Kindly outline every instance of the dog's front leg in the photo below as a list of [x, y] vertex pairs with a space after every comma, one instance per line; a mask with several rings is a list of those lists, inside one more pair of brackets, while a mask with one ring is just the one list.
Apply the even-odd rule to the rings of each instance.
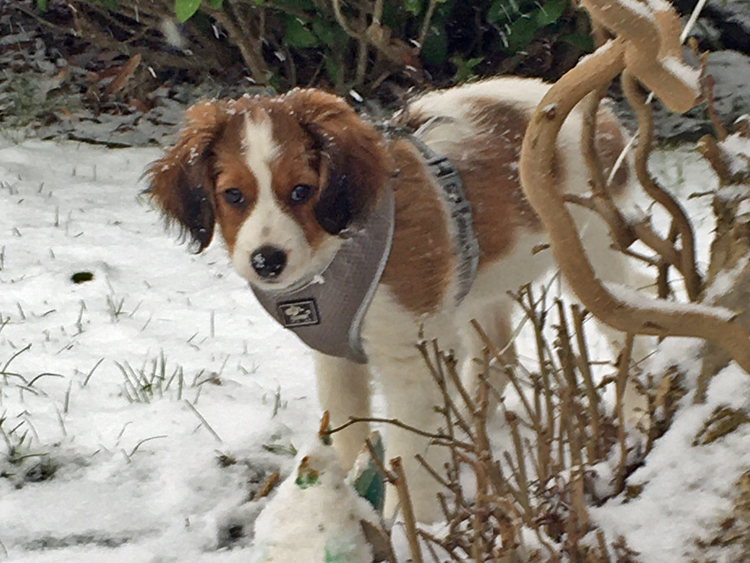
[[[322, 409], [329, 412], [332, 427], [337, 427], [347, 422], [350, 417], [368, 417], [370, 413], [369, 397], [370, 393], [370, 372], [367, 365], [361, 365], [346, 359], [329, 356], [316, 352], [314, 355], [319, 403]], [[343, 468], [348, 472], [364, 445], [370, 431], [368, 423], [358, 423], [333, 435], [333, 444]]]
[[[429, 433], [436, 433], [444, 423], [444, 418], [434, 408], [443, 404], [439, 387], [435, 384], [421, 355], [415, 354], [397, 358], [374, 358], [378, 375], [382, 380], [382, 385], [387, 404], [388, 416], [410, 426]], [[429, 438], [393, 425], [388, 425], [385, 430], [386, 456], [388, 460], [401, 456], [416, 517], [420, 522], [429, 523], [439, 520], [442, 516], [437, 499], [439, 484], [415, 459], [416, 454], [422, 455], [430, 466], [442, 475], [444, 463], [449, 460], [449, 450], [446, 446], [432, 445]], [[391, 517], [397, 509], [398, 499], [394, 489], [387, 490], [384, 513], [386, 517]]]

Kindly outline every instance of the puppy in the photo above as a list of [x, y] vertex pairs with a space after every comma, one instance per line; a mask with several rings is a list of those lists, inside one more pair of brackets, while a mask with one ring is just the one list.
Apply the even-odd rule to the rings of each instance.
[[[442, 348], [456, 351], [464, 384], [473, 389], [479, 376], [483, 345], [469, 323], [475, 318], [500, 350], [511, 338], [509, 319], [512, 307], [507, 292], [541, 276], [554, 266], [550, 250], [542, 250], [547, 236], [520, 188], [518, 165], [521, 143], [531, 114], [549, 87], [535, 79], [499, 78], [423, 95], [413, 101], [388, 124], [377, 126], [355, 112], [340, 97], [315, 89], [295, 89], [282, 96], [205, 101], [190, 108], [178, 140], [148, 171], [150, 195], [169, 218], [179, 223], [201, 251], [211, 242], [217, 224], [234, 269], [247, 281], [270, 312], [316, 349], [314, 353], [320, 406], [329, 412], [333, 426], [370, 413], [370, 378], [377, 377], [386, 400], [388, 416], [425, 431], [436, 432], [443, 421], [434, 407], [443, 401], [415, 345], [422, 339], [436, 339]], [[447, 449], [430, 445], [428, 439], [397, 427], [386, 428], [387, 458], [402, 456], [418, 520], [428, 523], [440, 517], [436, 496], [439, 486], [413, 458], [418, 453], [440, 471]], [[580, 151], [581, 115], [575, 111], [562, 129], [554, 162], [555, 183], [559, 190], [579, 195], [588, 191], [589, 176]], [[572, 209], [583, 228], [584, 244], [601, 277], [621, 282], [629, 272], [620, 255], [611, 251], [606, 225], [584, 209]], [[624, 146], [623, 134], [610, 112], [600, 110], [596, 146], [607, 176]], [[369, 433], [367, 424], [355, 424], [333, 438], [344, 468], [350, 467]], [[626, 193], [632, 178], [627, 164], [613, 174], [609, 187], [618, 195]], [[396, 509], [395, 496], [387, 495], [386, 514]], [[304, 298], [304, 291], [328, 291], [328, 295]]]

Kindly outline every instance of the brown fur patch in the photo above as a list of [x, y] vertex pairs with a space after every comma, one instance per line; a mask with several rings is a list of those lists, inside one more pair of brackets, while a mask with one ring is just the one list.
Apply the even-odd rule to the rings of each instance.
[[453, 155], [448, 155], [454, 162], [463, 180], [468, 198], [472, 205], [475, 232], [480, 246], [480, 269], [508, 254], [513, 248], [519, 229], [524, 228], [536, 231], [542, 229], [538, 217], [526, 199], [520, 184], [520, 178], [518, 165], [522, 141], [528, 122], [527, 114], [513, 105], [494, 100], [476, 99], [468, 110], [478, 129], [477, 136], [458, 147], [462, 153], [458, 159]]
[[[213, 166], [215, 198], [217, 203], [216, 218], [229, 253], [233, 252], [237, 236], [242, 224], [257, 202], [258, 194], [258, 186], [255, 177], [247, 166], [243, 150], [243, 132], [246, 116], [238, 114], [232, 120], [231, 125], [227, 127], [222, 137], [215, 142], [213, 153]], [[244, 206], [232, 206], [227, 203], [222, 194], [228, 189], [237, 189], [241, 191], [245, 199]]]
[[[315, 206], [319, 200], [327, 182], [325, 165], [321, 165], [321, 160], [305, 140], [298, 128], [297, 136], [287, 136], [281, 131], [276, 135], [277, 141], [284, 149], [270, 164], [272, 179], [272, 188], [284, 212], [289, 213], [302, 228], [308, 243], [313, 249], [317, 249], [327, 236], [326, 232], [322, 229], [315, 216]], [[314, 187], [314, 193], [309, 201], [301, 205], [291, 205], [291, 192], [298, 185], [305, 184]]]
[[190, 234], [199, 251], [206, 247], [212, 239], [215, 220], [211, 164], [210, 159], [212, 144], [222, 132], [229, 118], [218, 102], [202, 102], [193, 106], [187, 111], [185, 119], [186, 123], [181, 131], [177, 141], [162, 158], [156, 161], [148, 168], [147, 173], [150, 183], [148, 194], [155, 201], [169, 221], [177, 221], [185, 232]]
[[405, 140], [394, 140], [389, 147], [400, 171], [393, 181], [396, 202], [394, 235], [391, 252], [381, 280], [389, 288], [400, 303], [410, 311], [418, 315], [433, 313], [440, 309], [452, 274], [454, 262], [453, 243], [447, 228], [443, 203], [439, 198], [438, 191], [431, 186], [433, 180], [411, 143]]

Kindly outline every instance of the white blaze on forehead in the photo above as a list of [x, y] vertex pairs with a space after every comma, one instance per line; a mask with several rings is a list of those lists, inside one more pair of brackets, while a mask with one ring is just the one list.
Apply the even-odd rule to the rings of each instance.
[[261, 196], [266, 195], [272, 196], [271, 191], [271, 172], [269, 164], [280, 150], [273, 137], [272, 120], [265, 115], [256, 121], [248, 116], [245, 125], [245, 137], [243, 143], [243, 148], [248, 166], [256, 178]]
[[254, 251], [264, 245], [272, 245], [284, 251], [287, 255], [287, 265], [283, 272], [274, 280], [277, 282], [294, 281], [295, 277], [303, 275], [310, 260], [311, 250], [301, 227], [288, 212], [283, 209], [273, 190], [272, 175], [270, 164], [273, 159], [281, 155], [281, 148], [273, 137], [273, 127], [271, 119], [265, 114], [257, 119], [247, 115], [243, 143], [243, 150], [246, 164], [256, 180], [258, 188], [256, 202], [252, 209], [240, 228], [232, 255], [232, 261], [236, 270], [249, 281], [257, 283], [262, 282], [252, 270], [250, 257]]

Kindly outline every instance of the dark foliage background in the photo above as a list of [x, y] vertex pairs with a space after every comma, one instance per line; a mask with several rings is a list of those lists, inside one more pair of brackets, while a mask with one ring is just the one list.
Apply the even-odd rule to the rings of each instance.
[[[0, 0], [0, 124], [42, 138], [78, 138], [115, 145], [160, 143], [176, 126], [186, 105], [202, 97], [233, 96], [261, 91], [282, 92], [296, 86], [319, 86], [348, 96], [354, 104], [366, 99], [370, 109], [399, 107], [408, 94], [488, 76], [515, 74], [555, 80], [593, 48], [588, 19], [573, 0]], [[743, 28], [730, 3], [710, 1], [696, 29], [702, 48], [718, 50], [728, 47], [747, 51], [748, 30]], [[686, 15], [694, 8], [695, 0], [676, 2]]]

